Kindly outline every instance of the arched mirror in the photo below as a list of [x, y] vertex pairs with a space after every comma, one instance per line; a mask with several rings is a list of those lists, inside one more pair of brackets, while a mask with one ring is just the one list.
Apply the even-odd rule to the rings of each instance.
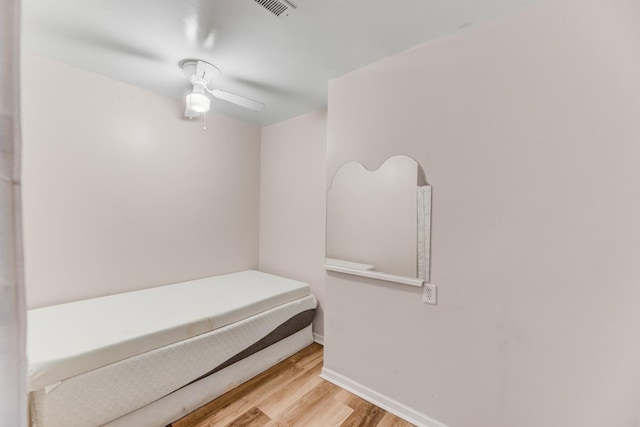
[[430, 218], [431, 188], [427, 183], [421, 166], [413, 159], [403, 154], [388, 158], [377, 170], [369, 171], [360, 163], [350, 162], [343, 165], [334, 175], [327, 197], [326, 270], [352, 274], [417, 286], [429, 281]]

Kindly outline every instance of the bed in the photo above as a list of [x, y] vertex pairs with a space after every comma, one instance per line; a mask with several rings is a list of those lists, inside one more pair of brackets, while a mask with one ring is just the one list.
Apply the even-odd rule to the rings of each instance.
[[311, 324], [317, 303], [307, 284], [251, 270], [171, 285], [37, 309], [28, 311], [27, 353], [29, 361], [28, 382], [31, 420], [34, 427], [147, 426], [164, 426], [256, 375], [312, 343]]

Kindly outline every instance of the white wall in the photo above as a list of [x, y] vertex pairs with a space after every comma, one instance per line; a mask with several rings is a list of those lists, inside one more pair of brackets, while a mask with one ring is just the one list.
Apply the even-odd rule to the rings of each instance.
[[208, 130], [204, 133], [200, 124], [183, 121], [180, 101], [164, 97], [69, 66], [24, 52], [22, 64], [23, 158], [25, 250], [27, 297], [30, 308], [258, 267], [260, 131], [257, 127], [212, 114], [208, 117]]
[[262, 129], [260, 192], [260, 270], [307, 282], [319, 301], [319, 308], [313, 325], [314, 333], [322, 336], [324, 332], [324, 265], [326, 170], [326, 111], [322, 110], [297, 117]]
[[624, 427], [637, 426], [640, 397], [640, 196], [640, 3], [635, 0], [545, 0], [498, 20], [395, 56], [337, 79], [330, 84], [328, 116], [328, 180], [343, 162], [357, 160], [374, 169], [391, 155], [406, 154], [419, 160], [433, 189], [431, 281], [439, 286], [438, 306], [423, 305], [420, 289], [331, 273], [326, 278], [325, 367], [452, 427]]

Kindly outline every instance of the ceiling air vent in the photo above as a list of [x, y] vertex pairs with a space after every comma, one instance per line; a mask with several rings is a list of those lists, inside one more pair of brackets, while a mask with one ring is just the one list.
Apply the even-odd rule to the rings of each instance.
[[253, 0], [274, 15], [278, 17], [283, 17], [288, 16], [291, 11], [297, 7], [287, 0]]

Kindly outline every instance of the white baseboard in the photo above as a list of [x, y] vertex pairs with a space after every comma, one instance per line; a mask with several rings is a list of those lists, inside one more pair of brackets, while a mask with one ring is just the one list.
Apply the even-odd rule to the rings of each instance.
[[446, 425], [423, 414], [414, 410], [399, 402], [371, 389], [352, 380], [327, 368], [323, 368], [320, 377], [346, 390], [391, 413], [415, 425], [422, 427], [447, 427]]
[[324, 346], [324, 336], [313, 332], [313, 336], [314, 342]]

